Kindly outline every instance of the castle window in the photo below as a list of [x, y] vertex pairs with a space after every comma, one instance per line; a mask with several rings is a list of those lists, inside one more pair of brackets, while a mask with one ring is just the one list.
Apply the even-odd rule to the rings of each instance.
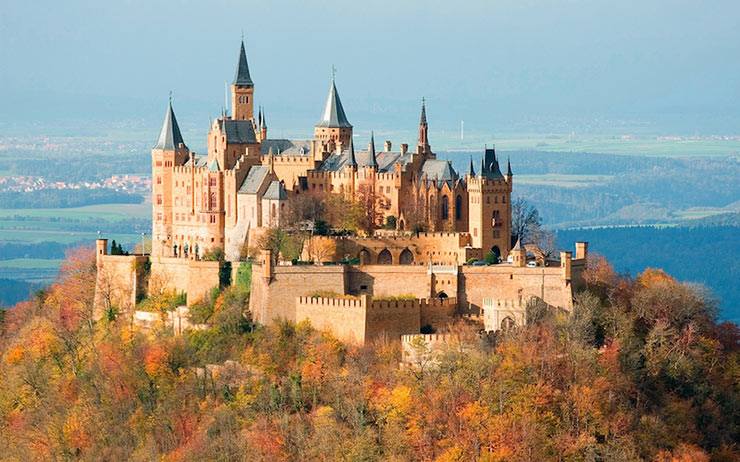
[[476, 237], [477, 237], [477, 228], [473, 228], [473, 236]]
[[209, 220], [211, 224], [215, 224], [216, 222], [216, 217], [215, 215], [211, 215]]
[[162, 182], [162, 180], [160, 176], [157, 176], [156, 181], [157, 184], [161, 184]]
[[210, 196], [210, 209], [216, 209], [217, 207], [217, 197], [215, 192], [212, 192]]
[[494, 230], [492, 235], [494, 239], [495, 238], [500, 238], [500, 231], [498, 230]]
[[162, 221], [162, 215], [161, 213], [157, 213], [156, 220], [158, 221]]
[[461, 220], [462, 216], [461, 217], [462, 207], [462, 199], [461, 195], [456, 196], [455, 211], [455, 219], [457, 220]]
[[449, 218], [449, 203], [448, 196], [444, 195], [441, 200], [441, 216], [442, 220], [448, 220]]
[[216, 186], [216, 179], [217, 178], [214, 177], [210, 178], [210, 186]]
[[158, 205], [162, 205], [162, 195], [157, 195], [156, 200], [156, 204]]

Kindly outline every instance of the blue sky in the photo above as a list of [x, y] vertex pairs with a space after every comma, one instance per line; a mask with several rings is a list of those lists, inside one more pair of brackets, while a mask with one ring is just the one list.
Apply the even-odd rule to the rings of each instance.
[[233, 78], [240, 36], [243, 30], [258, 104], [265, 104], [271, 127], [311, 127], [318, 118], [328, 89], [332, 65], [337, 67], [337, 82], [350, 122], [375, 126], [416, 125], [420, 98], [427, 97], [431, 123], [450, 125], [466, 119], [466, 126], [483, 126], [532, 117], [645, 117], [658, 119], [664, 114], [681, 114], [700, 123], [708, 116], [740, 116], [740, 1], [667, 1], [535, 0], [444, 2], [440, 1], [262, 1], [124, 1], [44, 1], [4, 2], [0, 21], [0, 123], [24, 118], [51, 122], [66, 119], [160, 121], [170, 89], [182, 123], [205, 125], [208, 117], [218, 115], [224, 98], [224, 82]]

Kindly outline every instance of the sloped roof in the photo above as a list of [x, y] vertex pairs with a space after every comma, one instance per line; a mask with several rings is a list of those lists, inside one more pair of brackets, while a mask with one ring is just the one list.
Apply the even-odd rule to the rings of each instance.
[[250, 87], [254, 85], [250, 75], [245, 51], [244, 42], [242, 41], [241, 43], [237, 67], [233, 84], [240, 86], [246, 86]]
[[334, 80], [333, 78], [323, 113], [320, 120], [316, 126], [320, 127], [343, 128], [351, 128], [352, 126], [348, 121], [338, 94]]
[[[399, 162], [405, 165], [411, 163], [412, 153], [409, 151], [403, 155], [399, 152], [384, 151], [382, 152], [376, 152], [376, 160], [378, 164], [378, 173], [385, 173], [394, 172], [394, 163]], [[346, 165], [349, 158], [349, 149], [345, 149], [341, 154], [333, 153], [319, 166], [317, 170], [322, 171], [338, 171], [343, 170]], [[355, 158], [359, 165], [369, 165], [371, 153], [367, 150], [355, 150]]]
[[248, 144], [257, 143], [256, 137], [254, 132], [254, 128], [250, 120], [221, 120], [221, 132], [226, 134], [227, 143], [232, 144]]
[[153, 149], [170, 150], [179, 149], [179, 144], [183, 143], [184, 148], [188, 148], [184, 144], [184, 142], [170, 101], [168, 106], [162, 128], [161, 129], [159, 137]]
[[448, 181], [453, 182], [458, 179], [458, 175], [452, 166], [450, 161], [431, 159], [425, 161], [421, 166], [418, 175], [421, 177], [426, 176], [428, 180], [437, 180], [441, 182]]
[[261, 142], [261, 153], [264, 155], [269, 154], [270, 149], [273, 148], [273, 154], [281, 154], [294, 156], [303, 155], [311, 155], [311, 140], [300, 140], [278, 139], [267, 139]]
[[273, 180], [270, 184], [263, 197], [264, 199], [273, 200], [283, 200], [287, 199], [287, 194], [281, 182], [277, 180]]
[[269, 166], [263, 166], [252, 166], [248, 172], [238, 191], [239, 194], [256, 194], [262, 181], [269, 172]]
[[367, 163], [363, 164], [363, 165], [371, 167], [378, 167], [379, 165], [377, 161], [376, 154], [374, 138], [374, 134], [375, 133], [371, 132], [371, 138], [369, 146]]
[[219, 165], [216, 158], [214, 158], [210, 164], [207, 171], [216, 172], [220, 170]]

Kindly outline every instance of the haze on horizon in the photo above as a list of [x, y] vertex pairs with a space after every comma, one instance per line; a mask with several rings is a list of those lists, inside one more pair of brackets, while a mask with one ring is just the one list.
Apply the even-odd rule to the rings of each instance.
[[256, 85], [256, 103], [266, 107], [269, 128], [310, 134], [327, 95], [332, 65], [337, 67], [337, 84], [350, 121], [361, 130], [373, 127], [416, 127], [421, 96], [427, 99], [432, 127], [457, 127], [462, 118], [470, 129], [497, 127], [534, 118], [629, 118], [663, 121], [663, 130], [687, 130], [734, 134], [740, 132], [740, 2], [726, 1], [626, 0], [621, 2], [585, 0], [524, 0], [452, 2], [429, 1], [315, 2], [206, 2], [188, 1], [46, 2], [5, 2], [0, 21], [0, 128], [21, 121], [43, 122], [140, 120], [157, 130], [171, 89], [180, 124], [205, 129], [208, 117], [220, 114], [224, 99], [224, 84], [233, 78], [240, 36], [244, 33], [251, 74]]

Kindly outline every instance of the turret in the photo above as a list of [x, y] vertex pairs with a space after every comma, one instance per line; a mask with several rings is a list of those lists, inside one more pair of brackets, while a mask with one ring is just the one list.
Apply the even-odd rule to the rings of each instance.
[[511, 168], [510, 157], [511, 156], [507, 157], [507, 171], [505, 177], [505, 179], [507, 183], [511, 183], [511, 180], [513, 176], [513, 174]]
[[426, 99], [422, 98], [421, 117], [420, 116], [419, 134], [418, 141], [417, 152], [427, 154], [431, 152], [430, 146], [428, 140], [428, 127], [426, 115], [425, 104], [425, 100]]
[[378, 164], [377, 160], [374, 139], [374, 134], [375, 133], [371, 132], [371, 139], [368, 147], [369, 153], [367, 164], [364, 166], [371, 168], [378, 169]]
[[232, 116], [234, 120], [249, 120], [253, 119], [253, 106], [254, 84], [251, 78], [250, 74], [243, 39], [240, 48], [237, 66], [235, 76], [231, 86], [232, 98]]
[[315, 127], [315, 138], [319, 140], [340, 142], [344, 147], [349, 144], [352, 137], [352, 126], [349, 122], [344, 111], [335, 83], [335, 78], [333, 72], [331, 85], [328, 97], [321, 118]]

